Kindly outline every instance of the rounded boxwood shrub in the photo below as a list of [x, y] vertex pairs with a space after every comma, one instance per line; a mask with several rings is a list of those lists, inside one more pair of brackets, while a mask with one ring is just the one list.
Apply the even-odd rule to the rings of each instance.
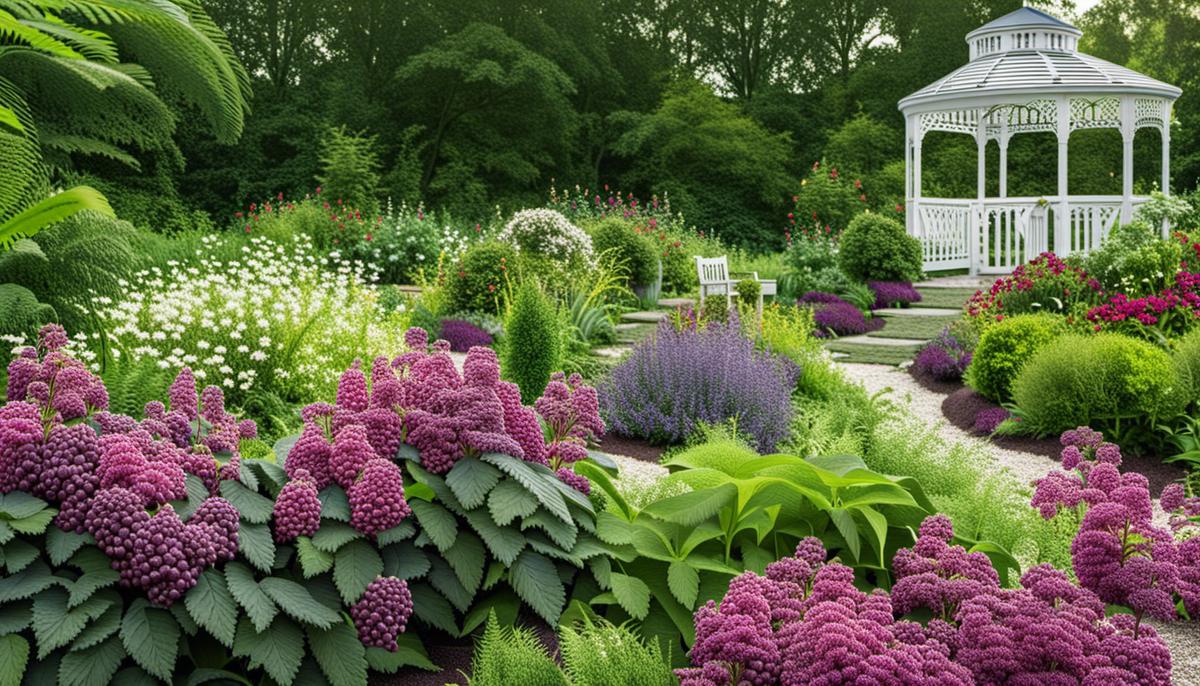
[[1054, 339], [1024, 365], [1012, 386], [1013, 398], [1020, 411], [1022, 424], [1040, 435], [1059, 433], [1070, 428], [1120, 419], [1132, 422], [1176, 415], [1183, 410], [1191, 394], [1189, 378], [1180, 374], [1170, 355], [1160, 348], [1148, 342], [1113, 333], [1102, 333], [1094, 335], [1068, 334]]
[[867, 212], [856, 216], [841, 237], [838, 254], [839, 266], [848, 276], [859, 281], [915, 281], [920, 279], [922, 274], [922, 254], [920, 242], [906, 233], [903, 225], [894, 219]]
[[505, 334], [503, 356], [503, 368], [507, 379], [517, 384], [520, 389], [523, 402], [529, 403], [541, 395], [552, 373], [561, 367], [561, 340], [558, 317], [553, 306], [535, 282], [527, 281], [518, 288], [505, 324]]
[[608, 259], [623, 265], [627, 275], [627, 284], [632, 285], [649, 285], [657, 278], [658, 257], [654, 246], [647, 237], [639, 233], [633, 225], [619, 218], [611, 217], [594, 224], [590, 229], [593, 250], [597, 256], [607, 255]]
[[981, 394], [999, 403], [1010, 399], [1012, 384], [1024, 364], [1040, 349], [1065, 332], [1065, 322], [1057, 316], [1044, 314], [1023, 314], [1005, 319], [985, 329], [979, 340], [966, 374], [966, 383]]
[[451, 311], [476, 311], [497, 312], [499, 295], [504, 284], [507, 270], [515, 261], [516, 253], [510, 245], [497, 241], [487, 241], [475, 245], [468, 249], [450, 272], [449, 285], [449, 303]]

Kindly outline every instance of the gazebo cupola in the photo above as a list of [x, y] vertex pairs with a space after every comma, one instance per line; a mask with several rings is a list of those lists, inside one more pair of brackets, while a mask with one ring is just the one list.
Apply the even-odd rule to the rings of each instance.
[[[1171, 106], [1182, 92], [1176, 87], [1077, 51], [1082, 32], [1065, 21], [1027, 6], [1003, 16], [966, 35], [971, 61], [952, 73], [899, 101], [906, 120], [906, 222], [909, 233], [923, 240], [926, 270], [967, 268], [973, 273], [1003, 273], [1048, 248], [1060, 254], [1087, 252], [1099, 246], [1117, 221], [1128, 222], [1145, 197], [1133, 195], [1133, 139], [1139, 129], [1158, 128], [1162, 142], [1162, 191], [1169, 191], [1169, 151]], [[974, 199], [923, 198], [921, 191], [921, 147], [928, 131], [958, 132], [972, 136], [978, 145], [977, 193]], [[1068, 196], [1068, 140], [1073, 131], [1087, 128], [1112, 128], [1121, 131], [1123, 143], [1122, 196]], [[1057, 135], [1057, 192], [1043, 197], [1007, 198], [1007, 147], [1013, 134], [1041, 131]], [[986, 146], [995, 139], [999, 150], [998, 197], [986, 197]]]

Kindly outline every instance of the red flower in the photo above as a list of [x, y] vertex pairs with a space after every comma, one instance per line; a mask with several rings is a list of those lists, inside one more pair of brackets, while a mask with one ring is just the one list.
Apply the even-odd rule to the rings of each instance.
[[369, 232], [365, 234], [365, 240], [367, 241], [371, 241], [373, 237], [371, 233]]
[[280, 191], [277, 195], [277, 200], [282, 201], [283, 199], [283, 193], [281, 192]]

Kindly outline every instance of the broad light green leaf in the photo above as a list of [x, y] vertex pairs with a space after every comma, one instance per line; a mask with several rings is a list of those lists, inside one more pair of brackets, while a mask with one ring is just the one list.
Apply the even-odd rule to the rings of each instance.
[[196, 584], [184, 597], [184, 602], [188, 611], [197, 624], [205, 629], [222, 644], [232, 648], [237, 622], [237, 605], [233, 595], [229, 590], [224, 576], [214, 568], [209, 568], [202, 573]]
[[299, 627], [286, 617], [277, 616], [266, 631], [257, 632], [248, 618], [242, 617], [239, 621], [233, 648], [235, 656], [248, 657], [252, 667], [261, 666], [273, 680], [281, 684], [291, 684], [297, 673], [304, 655], [304, 637]]
[[689, 565], [686, 561], [678, 560], [669, 564], [667, 577], [669, 588], [676, 599], [683, 605], [690, 608], [694, 607], [699, 589], [699, 576], [697, 570]]
[[488, 497], [488, 508], [495, 523], [501, 526], [507, 525], [513, 521], [533, 514], [540, 507], [537, 499], [519, 483], [513, 480], [506, 480], [496, 485]]
[[325, 630], [310, 627], [307, 631], [310, 646], [314, 657], [332, 686], [361, 686], [367, 682], [367, 662], [364, 646], [351, 626], [344, 622], [340, 622]]
[[497, 468], [474, 457], [470, 456], [459, 460], [446, 475], [446, 482], [465, 509], [473, 509], [483, 504], [485, 498], [500, 479], [501, 473]]
[[613, 594], [622, 608], [634, 618], [640, 620], [645, 618], [649, 612], [650, 589], [641, 579], [621, 573], [614, 572], [609, 576]]
[[270, 626], [278, 611], [277, 607], [259, 586], [250, 569], [238, 561], [230, 561], [225, 568], [225, 576], [228, 589], [241, 607], [245, 609], [256, 631], [264, 631]]
[[333, 553], [348, 542], [362, 537], [362, 534], [343, 522], [332, 520], [322, 520], [317, 531], [312, 537], [312, 542], [315, 547], [326, 552]]
[[228, 500], [238, 511], [243, 521], [259, 524], [265, 524], [270, 520], [274, 504], [272, 500], [248, 488], [239, 482], [232, 480], [222, 480], [220, 486], [221, 495]]
[[30, 646], [27, 640], [21, 636], [13, 634], [0, 636], [0, 686], [20, 686], [30, 655]]
[[497, 453], [486, 453], [481, 458], [494, 465], [516, 480], [536, 497], [544, 507], [557, 517], [568, 523], [572, 523], [571, 516], [563, 496], [555, 484], [558, 480], [556, 475], [547, 467], [527, 462], [511, 456]]
[[57, 527], [51, 527], [46, 533], [46, 550], [52, 564], [61, 566], [81, 547], [90, 540], [90, 535], [64, 531]]

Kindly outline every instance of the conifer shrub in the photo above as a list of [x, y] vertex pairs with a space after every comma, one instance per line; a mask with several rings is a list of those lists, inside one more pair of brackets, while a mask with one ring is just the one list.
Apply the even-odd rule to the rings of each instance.
[[539, 396], [549, 380], [552, 373], [559, 369], [562, 363], [562, 340], [558, 317], [554, 307], [535, 281], [529, 280], [518, 287], [505, 324], [503, 369], [507, 378], [520, 386], [522, 400], [530, 402]]

